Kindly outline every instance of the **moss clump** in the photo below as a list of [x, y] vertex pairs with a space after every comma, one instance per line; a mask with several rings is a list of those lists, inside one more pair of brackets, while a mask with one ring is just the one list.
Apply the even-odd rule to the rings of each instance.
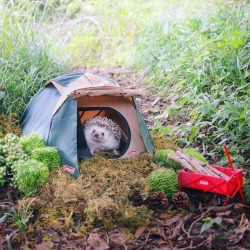
[[189, 148], [191, 147], [187, 148], [183, 148], [183, 152], [196, 158], [199, 160], [207, 163], [207, 161], [203, 155], [199, 152], [193, 148]]
[[48, 167], [50, 171], [55, 168], [59, 167], [60, 163], [60, 157], [58, 153], [58, 150], [54, 147], [43, 147], [41, 148], [35, 148], [32, 152], [32, 158], [38, 161], [42, 162]]
[[45, 147], [45, 142], [43, 138], [39, 135], [35, 133], [30, 133], [29, 135], [21, 137], [19, 142], [22, 146], [25, 152], [30, 156], [32, 155], [32, 151], [37, 148], [40, 148]]
[[[94, 157], [85, 160], [79, 163], [80, 171], [81, 175], [76, 179], [72, 179], [61, 167], [51, 172], [49, 179], [46, 184], [39, 188], [37, 193], [40, 199], [46, 201], [46, 212], [50, 209], [56, 209], [57, 214], [68, 214], [71, 212], [83, 223], [89, 227], [96, 225], [96, 223], [101, 224], [106, 228], [111, 228], [126, 222], [126, 226], [128, 226], [128, 230], [132, 230], [133, 232], [149, 218], [151, 212], [146, 206], [134, 207], [131, 203], [128, 197], [134, 189], [140, 190], [143, 196], [147, 197], [149, 188], [146, 179], [149, 174], [159, 167], [153, 161], [152, 155], [145, 153], [126, 159], [108, 159], [97, 153]], [[50, 225], [51, 221], [48, 219], [47, 223]]]
[[151, 134], [154, 145], [156, 150], [163, 149], [168, 149], [177, 150], [178, 146], [177, 145], [179, 140], [180, 140], [177, 136], [173, 136], [169, 137], [164, 135], [161, 135], [154, 133]]
[[6, 134], [11, 133], [16, 134], [14, 135], [20, 136], [21, 132], [21, 129], [19, 125], [18, 124], [18, 118], [17, 114], [13, 113], [12, 113], [9, 115], [0, 114], [0, 138], [4, 137]]
[[173, 170], [177, 170], [182, 169], [182, 166], [178, 163], [172, 160], [168, 159], [168, 154], [171, 153], [175, 153], [175, 151], [171, 149], [161, 149], [156, 151], [154, 158], [157, 163], [165, 167], [175, 169]]
[[178, 190], [178, 180], [177, 173], [173, 170], [165, 168], [159, 168], [159, 169], [152, 171], [148, 177], [147, 180], [150, 186], [151, 191], [160, 191], [165, 193], [167, 197], [167, 198], [171, 198], [173, 194], [177, 192]]
[[45, 165], [44, 163], [36, 161], [37, 160], [31, 159], [24, 162], [20, 162], [15, 165], [16, 170], [17, 172], [16, 176], [18, 189], [25, 194], [27, 194], [33, 191], [46, 182], [49, 176], [49, 170]]

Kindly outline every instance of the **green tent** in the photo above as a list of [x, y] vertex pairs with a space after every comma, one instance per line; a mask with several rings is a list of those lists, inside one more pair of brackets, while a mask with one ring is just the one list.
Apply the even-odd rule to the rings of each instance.
[[42, 89], [31, 99], [24, 112], [21, 119], [22, 135], [24, 136], [34, 132], [42, 136], [48, 146], [57, 147], [62, 161], [63, 168], [76, 179], [79, 175], [78, 161], [92, 156], [87, 146], [84, 136], [82, 124], [86, 119], [93, 117], [97, 115], [105, 116], [117, 122], [122, 130], [122, 139], [118, 150], [118, 154], [113, 158], [125, 158], [140, 154], [142, 152], [154, 153], [154, 147], [147, 127], [139, 110], [135, 96], [142, 94], [140, 90], [131, 89], [122, 87], [112, 79], [89, 72], [77, 72], [63, 75], [55, 78], [46, 83]]

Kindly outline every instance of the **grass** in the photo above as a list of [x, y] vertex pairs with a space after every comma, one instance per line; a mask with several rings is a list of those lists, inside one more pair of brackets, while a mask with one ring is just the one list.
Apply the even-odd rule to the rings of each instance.
[[3, 9], [1, 9], [1, 20], [0, 39], [1, 43], [0, 52], [0, 71], [1, 89], [0, 102], [1, 108], [0, 112], [4, 114], [16, 113], [20, 115], [32, 96], [41, 88], [44, 83], [52, 77], [64, 71], [64, 64], [58, 60], [57, 62], [53, 56], [53, 48], [48, 44], [41, 43], [37, 35], [38, 30], [35, 26], [36, 22], [32, 14], [36, 6], [31, 4], [22, 5], [22, 3], [13, 6], [10, 1], [9, 4]]
[[[97, 1], [29, 1], [23, 0], [16, 3], [9, 0], [7, 6], [1, 8], [1, 22], [0, 39], [2, 45], [0, 49], [0, 105], [1, 113], [7, 114], [15, 112], [20, 115], [30, 99], [47, 80], [66, 71], [68, 68], [129, 66], [138, 70], [156, 86], [162, 98], [172, 100], [177, 104], [166, 108], [163, 116], [179, 117], [181, 121], [179, 125], [163, 127], [155, 119], [155, 128], [167, 134], [177, 134], [185, 140], [186, 145], [203, 145], [204, 153], [223, 153], [219, 145], [225, 142], [231, 147], [230, 151], [237, 160], [237, 164], [249, 164], [247, 157], [249, 153], [249, 51], [249, 1], [200, 1], [188, 0], [176, 1], [172, 0], [166, 1], [134, 1], [130, 0], [122, 1], [115, 0], [111, 2], [107, 0]], [[183, 115], [189, 119], [182, 120]]]
[[[211, 1], [199, 3], [195, 8], [194, 1], [186, 1], [191, 3], [192, 11], [181, 18], [176, 18], [167, 15], [163, 20], [154, 22], [141, 33], [137, 41], [134, 60], [134, 66], [149, 78], [157, 86], [162, 98], [176, 101], [176, 114], [171, 114], [174, 116], [181, 112], [189, 112], [189, 119], [188, 123], [181, 122], [179, 126], [169, 127], [169, 134], [176, 133], [185, 139], [187, 144], [203, 144], [204, 151], [210, 154], [217, 152], [223, 153], [221, 144], [226, 143], [229, 147], [233, 157], [237, 157], [236, 165], [242, 164], [247, 166], [250, 162], [248, 158], [250, 151], [249, 130], [250, 109], [249, 58], [250, 37], [249, 16], [250, 4], [236, 6], [220, 4]], [[167, 129], [159, 126], [158, 130]]]
[[[130, 51], [131, 45], [137, 31], [149, 21], [153, 14], [151, 10], [156, 8], [157, 5], [152, 1], [144, 2], [140, 1], [136, 2], [131, 0], [123, 1], [90, 1], [84, 2], [79, 0], [69, 1], [32, 1], [22, 0], [17, 2], [9, 1], [4, 4], [0, 5], [1, 19], [0, 40], [1, 44], [0, 53], [0, 79], [1, 83], [0, 88], [0, 112], [4, 114], [16, 113], [20, 116], [30, 99], [43, 85], [48, 80], [72, 68], [81, 68], [95, 66], [118, 66], [123, 64], [128, 53]], [[159, 0], [158, 3], [163, 1]]]

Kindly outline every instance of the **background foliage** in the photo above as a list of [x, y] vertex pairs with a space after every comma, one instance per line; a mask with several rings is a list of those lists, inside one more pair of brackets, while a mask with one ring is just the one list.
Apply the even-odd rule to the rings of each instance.
[[162, 21], [157, 21], [146, 27], [144, 31], [139, 35], [136, 46], [136, 54], [134, 66], [141, 70], [157, 85], [162, 98], [172, 100], [172, 109], [166, 109], [165, 116], [180, 117], [180, 113], [189, 113], [189, 118], [187, 122], [182, 122], [177, 126], [162, 127], [156, 122], [156, 129], [169, 134], [176, 133], [185, 139], [187, 144], [203, 144], [203, 151], [211, 154], [222, 151], [221, 144], [227, 143], [233, 156], [237, 156], [236, 165], [249, 163], [250, 147], [250, 86], [249, 82], [250, 62], [249, 50], [250, 44], [250, 27], [248, 21], [250, 17], [250, 4], [236, 6], [220, 4], [210, 7], [206, 13], [204, 8], [209, 3], [205, 3], [198, 12], [179, 20], [166, 16]]
[[79, 67], [113, 67], [122, 66], [131, 67], [144, 76], [146, 82], [156, 86], [161, 98], [172, 102], [160, 116], [173, 120], [170, 126], [164, 126], [155, 118], [154, 129], [166, 135], [177, 134], [184, 140], [185, 145], [203, 147], [203, 153], [210, 157], [216, 154], [224, 155], [221, 144], [229, 144], [231, 153], [236, 159], [236, 166], [242, 164], [249, 165], [250, 144], [249, 139], [249, 113], [249, 61], [249, 21], [250, 5], [249, 1], [197, 1], [191, 0], [123, 1], [113, 0], [91, 1], [69, 0], [9, 1], [1, 2], [0, 14], [0, 112], [6, 114], [16, 112], [19, 116], [30, 99], [46, 81], [57, 75]]

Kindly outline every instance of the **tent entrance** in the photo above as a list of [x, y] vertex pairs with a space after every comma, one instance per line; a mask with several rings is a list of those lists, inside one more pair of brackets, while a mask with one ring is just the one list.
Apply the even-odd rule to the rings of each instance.
[[86, 141], [84, 136], [82, 124], [88, 119], [97, 116], [105, 116], [111, 119], [117, 123], [120, 127], [122, 131], [122, 136], [120, 146], [118, 150], [118, 155], [115, 155], [111, 157], [114, 158], [119, 158], [125, 154], [130, 144], [131, 140], [131, 131], [128, 123], [124, 116], [121, 113], [114, 109], [109, 107], [80, 107], [78, 108], [77, 131], [77, 147], [78, 159], [81, 160], [88, 158], [92, 156], [87, 146]]

